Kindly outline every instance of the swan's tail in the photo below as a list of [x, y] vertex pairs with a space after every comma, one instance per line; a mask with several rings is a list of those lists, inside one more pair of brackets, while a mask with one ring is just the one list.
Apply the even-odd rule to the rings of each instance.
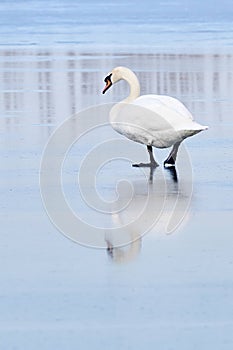
[[198, 130], [201, 131], [207, 130], [209, 127], [208, 126], [204, 126], [197, 123], [194, 124], [197, 124]]
[[188, 126], [185, 128], [183, 128], [182, 133], [182, 134], [184, 138], [192, 136], [200, 132], [208, 129], [208, 126], [204, 126], [199, 124], [195, 122], [193, 122], [191, 126], [192, 127]]

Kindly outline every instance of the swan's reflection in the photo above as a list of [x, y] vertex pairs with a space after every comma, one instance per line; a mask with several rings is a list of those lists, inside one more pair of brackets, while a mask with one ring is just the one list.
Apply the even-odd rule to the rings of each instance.
[[[155, 237], [161, 237], [175, 232], [180, 225], [187, 221], [189, 215], [187, 210], [189, 205], [191, 192], [190, 183], [187, 181], [178, 181], [177, 171], [175, 167], [163, 169], [151, 167], [149, 174], [148, 183], [150, 187], [153, 206], [150, 207], [143, 219], [135, 224], [132, 224], [128, 230], [124, 228], [129, 219], [133, 220], [137, 217], [138, 213], [137, 209], [142, 207], [146, 199], [146, 193], [141, 190], [144, 185], [143, 181], [134, 184], [136, 194], [133, 199], [134, 202], [133, 209], [128, 212], [124, 211], [112, 215], [112, 220], [118, 227], [121, 226], [125, 235], [131, 243], [123, 246], [119, 246], [119, 239], [111, 232], [107, 232], [105, 239], [107, 246], [107, 253], [111, 260], [117, 263], [125, 263], [135, 259], [140, 252], [142, 244], [142, 236], [145, 234], [144, 230], [147, 222], [152, 222], [154, 217], [154, 226], [149, 230], [149, 234]], [[159, 214], [159, 208], [163, 209]], [[164, 175], [165, 177], [165, 186], [164, 183]]]
[[178, 182], [178, 178], [176, 169], [173, 165], [172, 167], [165, 168], [167, 172], [168, 173], [169, 173], [171, 177], [175, 184], [176, 183]]
[[124, 247], [118, 248], [113, 246], [111, 242], [106, 239], [107, 249], [107, 253], [108, 255], [114, 262], [119, 263], [125, 263], [130, 261], [136, 258], [140, 251], [141, 247], [141, 238], [138, 238], [130, 244]]
[[[167, 173], [169, 173], [171, 177], [175, 184], [176, 183], [178, 182], [178, 178], [177, 173], [175, 166], [171, 166], [171, 167], [164, 168]], [[153, 182], [154, 175], [157, 168], [157, 165], [156, 167], [154, 166], [149, 166], [149, 183], [152, 184]]]

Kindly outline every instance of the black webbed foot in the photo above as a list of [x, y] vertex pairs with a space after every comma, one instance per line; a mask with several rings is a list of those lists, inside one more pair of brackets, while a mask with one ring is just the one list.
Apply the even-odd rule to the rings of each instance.
[[133, 167], [142, 167], [151, 168], [155, 168], [159, 166], [159, 163], [158, 165], [155, 161], [155, 163], [146, 163], [132, 164]]
[[164, 167], [166, 168], [175, 167], [175, 159], [174, 161], [173, 157], [171, 157], [167, 158], [164, 162]]

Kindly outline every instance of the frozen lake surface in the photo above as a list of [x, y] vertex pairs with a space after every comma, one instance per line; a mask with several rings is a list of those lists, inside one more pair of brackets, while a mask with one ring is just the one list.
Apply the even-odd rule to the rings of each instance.
[[156, 49], [165, 50], [180, 48], [186, 52], [195, 49], [217, 48], [222, 49], [223, 45], [231, 49], [233, 42], [233, 8], [231, 0], [214, 1], [208, 0], [204, 1], [198, 0], [181, 0], [177, 1], [169, 0], [158, 1], [150, 0], [141, 1], [137, 0], [116, 1], [74, 0], [49, 1], [41, 0], [1, 0], [0, 7], [1, 39], [0, 45], [7, 46], [68, 46], [73, 45], [93, 51], [94, 46], [101, 50], [103, 46], [114, 52], [119, 52], [124, 46], [132, 51], [143, 52]]
[[[232, 122], [233, 56], [226, 52], [197, 54], [173, 53], [164, 54], [100, 53], [93, 53], [72, 49], [63, 50], [34, 48], [18, 49], [9, 48], [0, 50], [0, 94], [1, 210], [1, 226], [0, 347], [5, 350], [22, 349], [128, 349], [157, 348], [161, 350], [176, 349], [231, 350], [233, 346], [233, 303], [232, 213], [233, 207], [232, 159], [233, 153]], [[91, 106], [121, 100], [128, 92], [126, 84], [122, 82], [106, 95], [102, 96], [103, 79], [111, 68], [118, 65], [128, 66], [136, 72], [141, 82], [142, 94], [151, 93], [167, 94], [178, 98], [185, 103], [198, 121], [209, 126], [209, 130], [185, 141], [186, 147], [191, 158], [193, 173], [193, 193], [188, 213], [181, 227], [169, 235], [164, 232], [164, 227], [157, 226], [141, 239], [122, 249], [91, 249], [74, 243], [58, 232], [49, 219], [42, 204], [39, 185], [39, 169], [43, 150], [50, 136], [57, 126], [72, 114]], [[64, 189], [74, 210], [81, 211], [84, 219], [102, 223], [103, 217], [98, 217], [89, 207], [79, 206], [80, 200], [77, 196], [77, 174], [86, 146], [85, 141], [72, 148], [64, 168]], [[112, 162], [101, 170], [98, 184], [101, 195], [111, 198], [118, 175], [133, 181], [140, 189], [147, 185], [148, 179], [129, 164]], [[178, 189], [171, 176], [161, 166], [155, 174], [152, 186], [156, 193], [161, 176], [165, 176], [167, 183], [168, 204], [177, 198]], [[180, 155], [177, 166], [180, 189], [187, 180], [181, 176], [185, 168]], [[156, 155], [161, 164], [168, 151], [157, 151]], [[97, 142], [99, 135], [96, 131], [90, 138], [89, 142]]]

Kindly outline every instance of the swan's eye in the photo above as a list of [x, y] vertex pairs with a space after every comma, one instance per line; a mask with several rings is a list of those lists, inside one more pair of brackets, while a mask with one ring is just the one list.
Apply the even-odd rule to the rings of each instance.
[[106, 84], [109, 80], [111, 83], [111, 79], [112, 73], [108, 75], [104, 80], [104, 81]]

